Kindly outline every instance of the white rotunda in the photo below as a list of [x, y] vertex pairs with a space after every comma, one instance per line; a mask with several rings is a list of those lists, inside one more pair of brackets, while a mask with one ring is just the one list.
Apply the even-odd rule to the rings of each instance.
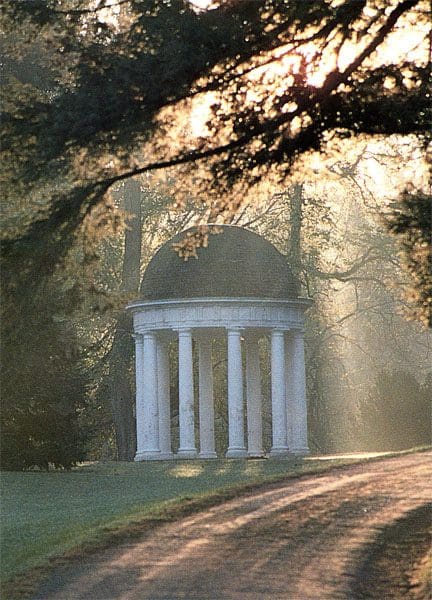
[[[285, 257], [267, 240], [255, 233], [237, 226], [219, 226], [221, 233], [209, 235], [208, 247], [198, 249], [198, 259], [182, 260], [173, 249], [173, 244], [183, 238], [187, 232], [182, 232], [164, 244], [149, 263], [142, 281], [140, 298], [127, 307], [133, 314], [136, 355], [136, 387], [137, 461], [176, 458], [215, 458], [215, 421], [213, 395], [212, 341], [223, 336], [227, 344], [228, 447], [225, 456], [229, 458], [263, 456], [262, 398], [258, 339], [267, 335], [270, 342], [272, 436], [270, 456], [308, 453], [304, 349], [304, 313], [312, 300], [298, 296], [298, 286]], [[171, 437], [169, 343], [178, 341], [178, 389], [179, 447], [174, 455]], [[193, 341], [198, 354], [198, 399], [194, 398]], [[195, 426], [195, 403], [197, 399], [199, 427]]]

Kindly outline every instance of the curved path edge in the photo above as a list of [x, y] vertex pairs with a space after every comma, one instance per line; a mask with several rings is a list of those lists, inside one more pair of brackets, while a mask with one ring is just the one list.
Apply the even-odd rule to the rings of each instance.
[[[423, 452], [330, 470], [315, 476], [306, 476], [272, 484], [144, 533], [141, 538], [84, 558], [56, 571], [35, 596], [34, 600], [276, 600], [354, 600], [358, 598], [420, 598], [421, 591], [413, 586], [404, 587], [402, 596], [374, 596], [374, 588], [396, 585], [381, 566], [375, 574], [372, 568], [380, 564], [377, 550], [384, 538], [393, 540], [401, 551], [400, 564], [411, 564], [405, 550], [414, 546], [400, 533], [412, 529], [412, 515], [425, 514], [425, 523], [430, 512], [426, 505], [432, 496], [432, 452]], [[429, 542], [423, 526], [416, 532], [423, 545]]]

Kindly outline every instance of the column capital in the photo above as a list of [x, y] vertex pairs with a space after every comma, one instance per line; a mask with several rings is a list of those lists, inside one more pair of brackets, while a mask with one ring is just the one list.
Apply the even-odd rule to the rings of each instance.
[[289, 332], [292, 331], [290, 328], [284, 327], [275, 327], [270, 330], [272, 335], [284, 335]]
[[132, 333], [131, 336], [135, 341], [137, 343], [142, 342], [143, 340], [143, 335], [140, 333]]
[[227, 328], [226, 326], [227, 334], [228, 335], [241, 335], [243, 332], [244, 334], [244, 328], [239, 326], [228, 326]]
[[182, 335], [192, 335], [192, 329], [189, 327], [179, 327], [174, 329], [178, 334], [179, 336]]
[[148, 339], [149, 337], [153, 339], [156, 335], [156, 332], [153, 330], [145, 330], [139, 333], [142, 335], [143, 339], [146, 338]]

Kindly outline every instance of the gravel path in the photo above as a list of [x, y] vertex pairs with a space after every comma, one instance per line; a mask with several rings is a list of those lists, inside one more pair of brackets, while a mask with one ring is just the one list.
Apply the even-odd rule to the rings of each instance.
[[[101, 552], [57, 571], [34, 599], [41, 600], [286, 600], [305, 600], [375, 598], [382, 600], [397, 598], [426, 598], [426, 594], [408, 582], [416, 561], [424, 558], [429, 540], [425, 531], [432, 515], [424, 507], [432, 499], [432, 452], [415, 454], [332, 470], [322, 475], [304, 477], [266, 486], [256, 491], [173, 523], [165, 524], [145, 534], [140, 540]], [[386, 554], [395, 552], [395, 538], [399, 560], [385, 559]], [[415, 533], [410, 541], [403, 533], [404, 529]], [[386, 567], [376, 572], [382, 561]]]

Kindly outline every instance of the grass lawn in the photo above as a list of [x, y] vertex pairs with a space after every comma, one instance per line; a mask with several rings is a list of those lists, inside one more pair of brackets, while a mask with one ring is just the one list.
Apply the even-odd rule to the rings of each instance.
[[351, 463], [360, 459], [338, 458], [323, 461], [318, 458], [294, 459], [248, 460], [176, 461], [132, 463], [98, 463], [86, 464], [70, 472], [5, 472], [0, 474], [2, 491], [1, 508], [2, 517], [1, 550], [2, 581], [10, 580], [34, 567], [46, 564], [48, 560], [89, 542], [101, 542], [115, 530], [125, 530], [138, 522], [165, 517], [176, 507], [180, 507], [190, 498], [207, 501], [217, 492], [226, 492], [244, 486], [303, 473], [319, 472], [335, 465]]

